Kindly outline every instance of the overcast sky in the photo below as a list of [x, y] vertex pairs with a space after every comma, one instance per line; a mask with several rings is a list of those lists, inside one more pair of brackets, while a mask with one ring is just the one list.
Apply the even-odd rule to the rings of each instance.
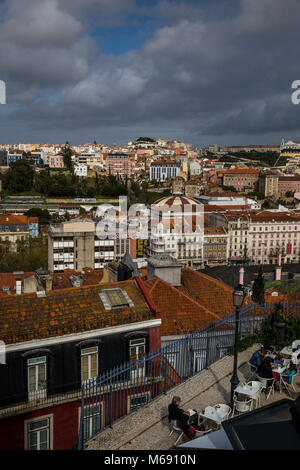
[[7, 105], [0, 105], [0, 143], [19, 142], [63, 143], [67, 140], [73, 145], [96, 140], [103, 144], [122, 144], [142, 136], [175, 139], [201, 146], [217, 143], [221, 145], [248, 144], [280, 144], [282, 137], [300, 140], [300, 105], [291, 104], [292, 82], [300, 79], [300, 2], [296, 0], [67, 0], [0, 0], [0, 79], [5, 81], [7, 89]]

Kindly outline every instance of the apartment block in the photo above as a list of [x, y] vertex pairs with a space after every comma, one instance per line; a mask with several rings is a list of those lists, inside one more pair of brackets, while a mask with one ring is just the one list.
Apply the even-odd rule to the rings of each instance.
[[168, 159], [160, 159], [152, 162], [150, 166], [150, 180], [155, 180], [163, 182], [168, 180], [168, 179], [180, 176], [181, 163], [179, 161]]
[[288, 263], [299, 262], [300, 254], [300, 215], [292, 212], [281, 212], [264, 211], [252, 214], [249, 226], [248, 241], [248, 251], [250, 260], [257, 264], [273, 264], [277, 263], [280, 257], [282, 263]]
[[4, 242], [8, 242], [7, 251], [11, 250], [16, 252], [17, 248], [17, 242], [28, 239], [30, 237], [37, 237], [39, 229], [38, 219], [34, 217], [28, 217], [24, 215], [9, 214], [5, 215], [0, 215], [0, 241]]
[[62, 272], [66, 269], [73, 269], [80, 271], [87, 267], [98, 269], [103, 268], [105, 263], [114, 259], [115, 255], [115, 241], [112, 239], [102, 239], [98, 238], [94, 221], [79, 221], [74, 220], [71, 222], [65, 222], [59, 225], [50, 225], [48, 233], [48, 267], [49, 271]]
[[244, 191], [248, 190], [255, 191], [257, 188], [259, 177], [260, 171], [252, 168], [238, 168], [232, 169], [226, 171], [223, 175], [223, 186], [232, 186], [238, 191]]
[[131, 178], [132, 174], [132, 159], [130, 155], [120, 153], [108, 154], [106, 158], [106, 175], [112, 174], [110, 175], [118, 176], [123, 179]]

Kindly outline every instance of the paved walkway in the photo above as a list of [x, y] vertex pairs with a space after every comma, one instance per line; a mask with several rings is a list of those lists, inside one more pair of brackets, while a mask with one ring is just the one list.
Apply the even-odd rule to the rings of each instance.
[[[173, 446], [178, 436], [175, 432], [169, 437], [168, 406], [174, 395], [179, 395], [182, 400], [182, 407], [186, 409], [192, 408], [199, 411], [209, 405], [220, 403], [230, 403], [230, 379], [232, 375], [233, 356], [226, 356], [184, 383], [176, 387], [167, 394], [159, 397], [142, 408], [116, 423], [111, 428], [107, 429], [91, 440], [87, 442], [85, 448], [91, 450], [170, 450]], [[249, 373], [247, 363], [253, 352], [258, 349], [260, 345], [255, 345], [238, 355], [238, 375], [240, 381], [245, 381], [245, 374]], [[268, 400], [263, 395], [261, 406], [288, 397], [286, 393], [275, 392]], [[300, 382], [295, 390], [300, 393]], [[182, 442], [187, 438], [183, 437]]]

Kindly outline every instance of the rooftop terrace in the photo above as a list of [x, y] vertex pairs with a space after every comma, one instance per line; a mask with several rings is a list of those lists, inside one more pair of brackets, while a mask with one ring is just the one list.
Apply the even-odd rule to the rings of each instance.
[[[85, 450], [125, 450], [129, 451], [142, 450], [168, 450], [173, 447], [178, 436], [175, 432], [169, 437], [168, 406], [174, 395], [179, 395], [182, 400], [181, 406], [186, 409], [195, 409], [199, 411], [209, 405], [214, 405], [218, 403], [230, 403], [230, 379], [232, 375], [233, 356], [226, 356], [199, 373], [182, 384], [174, 388], [165, 395], [160, 396], [135, 412], [115, 423], [112, 428], [108, 428], [85, 444]], [[238, 354], [238, 374], [240, 382], [244, 382], [248, 372], [247, 362], [254, 351], [258, 349], [260, 345], [255, 345]], [[262, 394], [261, 406], [289, 397], [293, 399], [300, 393], [300, 377], [298, 374], [295, 387], [297, 392], [290, 396], [283, 392], [276, 391], [268, 400]], [[188, 438], [184, 437], [178, 444], [182, 443]]]

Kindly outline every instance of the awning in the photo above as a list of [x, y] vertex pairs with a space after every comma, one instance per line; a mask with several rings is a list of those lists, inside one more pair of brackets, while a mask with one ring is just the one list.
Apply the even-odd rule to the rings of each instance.
[[219, 430], [215, 431], [208, 434], [192, 440], [183, 444], [177, 447], [183, 448], [194, 449], [207, 449], [230, 450], [234, 450], [230, 442], [224, 429]]

